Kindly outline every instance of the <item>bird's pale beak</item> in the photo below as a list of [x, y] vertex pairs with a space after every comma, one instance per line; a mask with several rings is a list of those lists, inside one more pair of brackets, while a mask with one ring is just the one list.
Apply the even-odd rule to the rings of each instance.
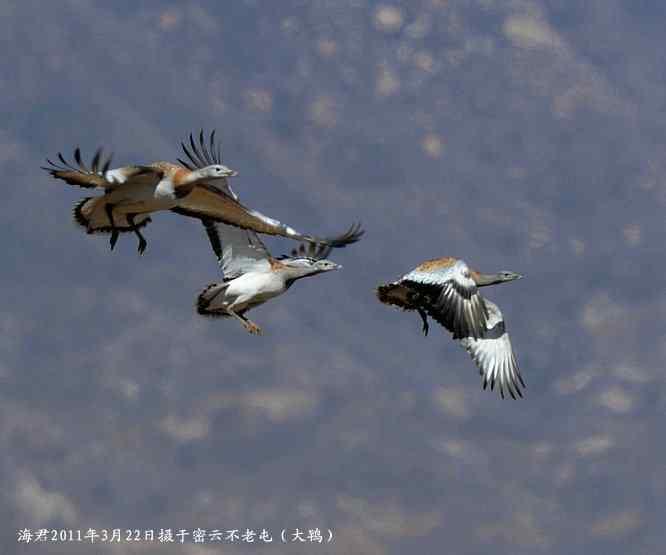
[[332, 271], [342, 269], [342, 265], [332, 262], [329, 261], [329, 265], [330, 264], [324, 271]]
[[226, 177], [233, 177], [238, 176], [238, 172], [234, 170], [229, 169], [227, 175], [226, 173]]

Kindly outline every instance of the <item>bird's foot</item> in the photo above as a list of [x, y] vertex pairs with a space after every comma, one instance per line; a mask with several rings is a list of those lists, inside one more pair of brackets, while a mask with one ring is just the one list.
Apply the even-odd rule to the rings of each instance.
[[135, 222], [135, 214], [127, 214], [127, 222], [131, 225], [133, 230], [137, 237], [139, 242], [138, 245], [138, 251], [139, 255], [143, 255], [144, 252], [147, 246], [147, 242], [141, 233], [138, 227]]
[[254, 323], [248, 320], [243, 323], [246, 330], [249, 333], [253, 335], [262, 335], [262, 331], [261, 328]]
[[112, 232], [110, 240], [110, 250], [114, 250], [114, 248], [118, 239], [119, 233], [116, 229], [116, 227], [113, 215], [113, 205], [107, 203], [104, 207], [106, 213], [109, 220]]
[[147, 242], [142, 236], [139, 240], [139, 242], [137, 250], [139, 254], [139, 255], [143, 255], [147, 246]]
[[118, 231], [113, 230], [111, 235], [110, 242], [110, 250], [113, 251], [118, 239], [119, 235]]
[[429, 325], [426, 312], [422, 310], [418, 310], [418, 312], [422, 320], [422, 329], [424, 336], [427, 336], [429, 331]]

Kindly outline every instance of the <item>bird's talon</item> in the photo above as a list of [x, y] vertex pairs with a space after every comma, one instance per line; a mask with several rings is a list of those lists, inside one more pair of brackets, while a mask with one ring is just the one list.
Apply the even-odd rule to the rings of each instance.
[[251, 334], [254, 335], [262, 335], [262, 331], [260, 327], [255, 324], [251, 322], [247, 322], [246, 326], [245, 326], [247, 331]]

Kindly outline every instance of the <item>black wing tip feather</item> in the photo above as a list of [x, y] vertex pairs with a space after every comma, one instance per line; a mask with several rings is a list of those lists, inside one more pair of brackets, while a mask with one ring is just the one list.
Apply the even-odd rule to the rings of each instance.
[[179, 163], [191, 170], [196, 169], [200, 169], [207, 166], [217, 164], [222, 164], [221, 148], [218, 143], [217, 147], [215, 138], [216, 130], [212, 131], [209, 136], [208, 145], [206, 143], [203, 127], [198, 134], [198, 146], [192, 131], [189, 135], [189, 147], [183, 142], [181, 142], [181, 148], [189, 160], [188, 162], [178, 158]]
[[[177, 158], [177, 160], [181, 165], [190, 170], [194, 170], [195, 168], [189, 163], [180, 158]], [[184, 150], [185, 148], [185, 147], [183, 143], [181, 143], [181, 146]]]
[[97, 175], [102, 176], [109, 169], [113, 155], [111, 153], [108, 157], [104, 158], [103, 148], [99, 147], [95, 152], [92, 158], [90, 168], [87, 167], [83, 161], [80, 148], [77, 146], [74, 151], [74, 160], [77, 166], [65, 159], [61, 152], [56, 153], [60, 163], [53, 162], [50, 158], [45, 159], [49, 167], [41, 166], [39, 167], [48, 172], [54, 177], [58, 177], [58, 172], [64, 172], [71, 171], [85, 174], [86, 175]]
[[356, 222], [351, 225], [347, 231], [337, 236], [324, 239], [324, 241], [317, 243], [310, 243], [310, 249], [313, 256], [311, 257], [320, 259], [325, 258], [331, 253], [333, 249], [340, 248], [344, 248], [359, 241], [365, 233], [360, 222]]
[[354, 222], [346, 232], [336, 237], [333, 237], [328, 240], [328, 245], [333, 248], [343, 248], [351, 244], [358, 242], [365, 233], [365, 231], [362, 227], [361, 222]]
[[501, 398], [505, 400], [505, 388], [513, 400], [523, 399], [524, 397], [521, 387], [525, 390], [526, 386], [520, 373], [517, 367], [515, 369], [515, 376], [504, 384], [501, 379], [496, 377], [489, 379], [481, 369], [480, 371], [483, 376], [483, 390], [486, 390], [490, 383], [490, 390], [493, 391], [497, 382]]
[[522, 377], [521, 373], [517, 370], [516, 372], [521, 386], [524, 388], [528, 388], [527, 387]]
[[88, 170], [82, 160], [81, 156], [81, 152], [79, 147], [76, 147], [74, 153], [74, 158], [76, 162], [82, 170], [88, 173]]
[[337, 236], [321, 238], [310, 236], [301, 236], [307, 241], [290, 250], [290, 255], [283, 255], [277, 259], [281, 259], [290, 257], [307, 257], [316, 260], [320, 260], [328, 257], [334, 248], [344, 248], [349, 245], [358, 242], [365, 233], [361, 226], [360, 222], [352, 224], [347, 231]]

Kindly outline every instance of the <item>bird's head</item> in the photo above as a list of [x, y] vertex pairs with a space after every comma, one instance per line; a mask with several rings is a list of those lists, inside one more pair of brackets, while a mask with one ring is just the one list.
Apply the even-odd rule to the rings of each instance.
[[523, 277], [521, 274], [509, 271], [502, 271], [500, 272], [487, 274], [478, 272], [472, 272], [472, 276], [477, 286], [488, 286], [507, 282], [519, 279]]
[[213, 164], [215, 165], [210, 165], [198, 170], [199, 177], [204, 178], [218, 178], [233, 177], [238, 175], [238, 172], [227, 167], [221, 164]]
[[506, 282], [515, 280], [520, 279], [523, 277], [522, 275], [514, 272], [508, 271], [502, 271], [498, 273], [498, 275], [502, 282]]
[[324, 272], [341, 269], [342, 267], [341, 265], [331, 261], [327, 259], [322, 259], [315, 262], [314, 266], [319, 273]]
[[281, 261], [286, 267], [288, 272], [293, 279], [314, 275], [325, 272], [340, 269], [342, 266], [329, 260], [325, 259], [318, 260], [306, 257], [298, 257], [282, 260]]

